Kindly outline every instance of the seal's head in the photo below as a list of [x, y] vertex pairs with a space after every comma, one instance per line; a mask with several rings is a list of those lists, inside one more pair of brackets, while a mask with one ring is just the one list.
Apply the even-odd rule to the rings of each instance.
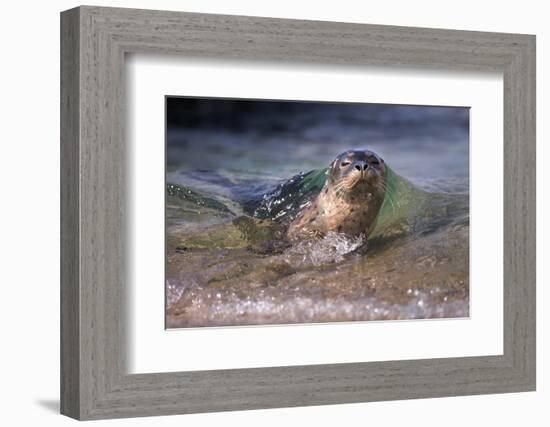
[[287, 234], [291, 239], [303, 235], [322, 235], [331, 231], [348, 235], [368, 237], [374, 228], [375, 222], [385, 197], [387, 168], [383, 160], [370, 150], [351, 150], [338, 155], [329, 167], [327, 179], [319, 195], [306, 206], [290, 224]]
[[358, 196], [364, 193], [370, 194], [374, 192], [383, 192], [386, 167], [383, 159], [373, 152], [368, 150], [352, 150], [339, 154], [331, 164], [328, 175], [329, 183], [336, 195], [349, 197]]

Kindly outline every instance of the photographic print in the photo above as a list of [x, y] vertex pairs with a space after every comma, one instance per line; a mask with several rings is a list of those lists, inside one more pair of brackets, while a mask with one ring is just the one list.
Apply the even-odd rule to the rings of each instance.
[[469, 317], [469, 107], [457, 107], [242, 99], [202, 98], [166, 96], [165, 282], [166, 328], [175, 328]]

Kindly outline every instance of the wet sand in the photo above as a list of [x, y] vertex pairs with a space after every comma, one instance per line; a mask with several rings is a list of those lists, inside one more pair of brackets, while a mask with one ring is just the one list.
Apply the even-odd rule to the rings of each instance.
[[361, 241], [346, 238], [341, 235], [328, 235], [322, 239], [303, 241], [275, 253], [257, 253], [255, 246], [256, 241], [231, 223], [231, 225], [215, 226], [225, 236], [223, 245], [216, 245], [216, 234], [202, 233], [200, 239], [188, 238], [196, 234], [187, 229], [176, 226], [169, 230], [167, 277], [167, 328], [210, 326], [375, 320], [467, 317], [469, 313], [468, 291], [469, 287], [468, 236], [469, 228], [468, 224], [451, 224], [433, 232], [390, 239], [375, 239], [364, 246]]

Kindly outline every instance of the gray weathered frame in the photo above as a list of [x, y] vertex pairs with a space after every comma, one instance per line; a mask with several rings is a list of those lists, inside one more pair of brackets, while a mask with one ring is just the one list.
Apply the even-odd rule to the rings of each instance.
[[[535, 36], [525, 35], [352, 24], [83, 6], [61, 13], [61, 412], [78, 420], [357, 402], [535, 390]], [[128, 375], [125, 370], [125, 222], [124, 57], [129, 52], [165, 53], [205, 57], [257, 59], [330, 64], [412, 66], [456, 70], [490, 70], [504, 73], [504, 355], [494, 356], [206, 371]]]

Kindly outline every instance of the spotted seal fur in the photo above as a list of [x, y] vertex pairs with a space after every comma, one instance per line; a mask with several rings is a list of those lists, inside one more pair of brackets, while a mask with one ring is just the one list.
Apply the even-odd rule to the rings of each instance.
[[337, 156], [329, 167], [327, 179], [319, 195], [306, 206], [289, 225], [286, 235], [292, 240], [305, 236], [322, 236], [329, 232], [335, 232], [353, 236], [362, 236], [367, 238], [374, 228], [377, 216], [383, 203], [386, 189], [386, 166], [383, 159], [370, 150], [349, 150]]

